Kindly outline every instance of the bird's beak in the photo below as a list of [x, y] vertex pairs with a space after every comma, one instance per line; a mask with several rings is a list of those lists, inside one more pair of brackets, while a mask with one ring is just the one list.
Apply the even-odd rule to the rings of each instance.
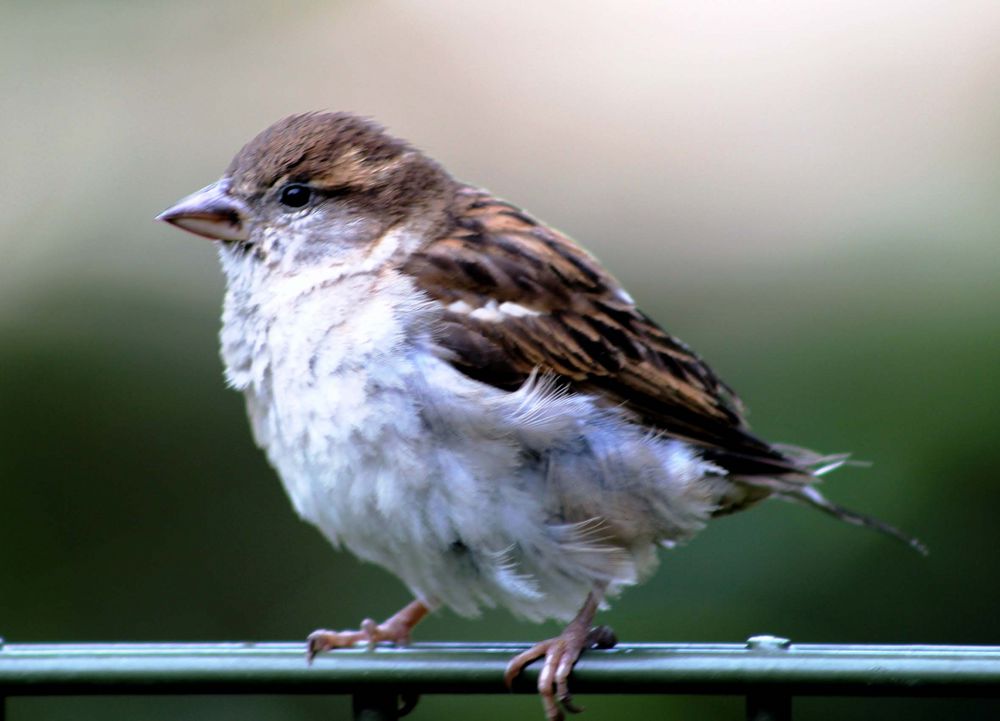
[[186, 197], [160, 214], [156, 218], [198, 235], [214, 240], [231, 241], [246, 241], [249, 236], [247, 219], [248, 211], [245, 204], [228, 193], [229, 181], [225, 178]]

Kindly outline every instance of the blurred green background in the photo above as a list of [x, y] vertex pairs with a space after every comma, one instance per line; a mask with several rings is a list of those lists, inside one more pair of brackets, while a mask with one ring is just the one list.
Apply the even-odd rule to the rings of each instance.
[[[1000, 369], [1000, 5], [990, 2], [594, 2], [464, 2], [220, 3], [9, 2], [0, 7], [0, 631], [9, 641], [298, 640], [317, 626], [345, 627], [391, 613], [408, 598], [398, 581], [329, 548], [317, 533], [296, 519], [275, 477], [251, 442], [240, 397], [224, 388], [215, 340], [223, 285], [210, 244], [151, 221], [156, 212], [217, 177], [243, 142], [284, 114], [316, 109], [347, 109], [374, 116], [472, 182], [487, 186], [571, 234], [605, 261], [649, 313], [700, 351], [746, 400], [760, 435], [828, 451], [850, 450], [873, 466], [840, 470], [826, 483], [830, 497], [904, 527], [931, 546], [926, 560], [883, 538], [779, 502], [715, 523], [691, 545], [667, 554], [654, 580], [626, 594], [604, 618], [626, 641], [739, 641], [765, 631], [803, 642], [1000, 643], [997, 500]], [[346, 698], [165, 699], [11, 699], [10, 719], [337, 719], [350, 714]], [[991, 701], [797, 700], [795, 718], [996, 718], [1000, 705]], [[743, 712], [735, 698], [584, 698], [587, 721], [628, 717], [735, 719]], [[419, 640], [535, 640], [554, 632], [495, 612], [476, 622], [441, 613], [419, 628]], [[411, 718], [542, 718], [535, 698], [429, 698]]]

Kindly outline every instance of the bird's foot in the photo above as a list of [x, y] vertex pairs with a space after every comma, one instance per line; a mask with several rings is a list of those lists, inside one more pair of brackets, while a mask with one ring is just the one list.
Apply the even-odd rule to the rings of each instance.
[[339, 648], [348, 648], [363, 642], [372, 650], [378, 642], [391, 642], [398, 646], [409, 645], [413, 628], [429, 611], [421, 601], [414, 601], [388, 619], [380, 624], [369, 618], [362, 621], [359, 630], [343, 631], [334, 631], [322, 629], [312, 632], [307, 638], [307, 658], [310, 664], [319, 653]]
[[612, 648], [617, 642], [614, 632], [608, 626], [589, 627], [590, 618], [584, 623], [579, 623], [579, 616], [557, 637], [543, 641], [515, 657], [509, 662], [504, 675], [505, 682], [510, 689], [514, 680], [528, 664], [540, 658], [545, 658], [538, 679], [538, 689], [548, 721], [560, 721], [564, 719], [563, 709], [571, 713], [579, 713], [584, 709], [574, 705], [568, 686], [569, 675], [583, 651], [592, 648]]

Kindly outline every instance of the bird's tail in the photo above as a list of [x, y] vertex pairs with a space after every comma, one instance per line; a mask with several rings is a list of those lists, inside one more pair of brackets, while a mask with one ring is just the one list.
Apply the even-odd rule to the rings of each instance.
[[869, 465], [865, 463], [850, 460], [849, 454], [822, 455], [799, 447], [782, 445], [773, 447], [802, 469], [800, 473], [784, 474], [775, 477], [743, 476], [738, 479], [747, 485], [766, 488], [779, 498], [805, 504], [852, 525], [873, 529], [897, 540], [923, 555], [928, 555], [928, 549], [920, 540], [874, 517], [854, 511], [831, 501], [822, 494], [815, 485], [824, 475], [844, 465]]
[[854, 525], [873, 529], [889, 536], [903, 543], [923, 555], [928, 555], [928, 548], [918, 539], [889, 524], [871, 516], [857, 512], [835, 503], [826, 498], [815, 486], [800, 484], [788, 490], [780, 490], [775, 494], [781, 498], [803, 503], [826, 513], [840, 520]]

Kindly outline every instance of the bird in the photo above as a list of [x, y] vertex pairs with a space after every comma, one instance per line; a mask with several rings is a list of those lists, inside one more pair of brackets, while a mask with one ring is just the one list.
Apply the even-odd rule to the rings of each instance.
[[848, 458], [765, 441], [751, 432], [741, 400], [692, 349], [654, 322], [595, 257], [562, 233], [480, 187], [459, 181], [429, 156], [368, 118], [348, 112], [310, 112], [279, 120], [242, 147], [220, 179], [162, 212], [157, 218], [215, 242], [226, 282], [220, 339], [227, 383], [243, 393], [254, 439], [278, 474], [297, 514], [337, 546], [388, 570], [406, 585], [415, 599], [381, 624], [366, 618], [355, 631], [317, 630], [308, 636], [307, 655], [360, 644], [409, 643], [413, 627], [430, 612], [445, 606], [463, 617], [497, 605], [533, 622], [554, 618], [567, 624], [560, 634], [513, 657], [503, 677], [509, 686], [528, 664], [541, 660], [538, 688], [548, 721], [577, 710], [568, 687], [571, 670], [585, 649], [615, 645], [613, 631], [593, 624], [596, 612], [626, 588], [647, 579], [658, 563], [658, 549], [688, 540], [709, 521], [774, 498], [797, 501], [856, 525], [872, 527], [923, 551], [921, 544], [890, 525], [829, 501], [815, 484]]

